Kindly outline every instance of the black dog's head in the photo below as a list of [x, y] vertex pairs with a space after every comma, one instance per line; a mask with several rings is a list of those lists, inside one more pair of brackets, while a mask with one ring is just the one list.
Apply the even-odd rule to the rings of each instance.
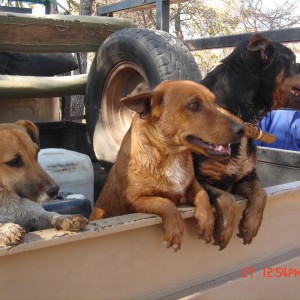
[[295, 54], [288, 48], [278, 43], [271, 42], [260, 34], [255, 34], [248, 40], [241, 42], [233, 51], [230, 55], [223, 59], [221, 64], [208, 74], [201, 83], [207, 87], [215, 93], [217, 99], [217, 103], [241, 118], [245, 121], [252, 122], [259, 119], [272, 109], [287, 108], [300, 109], [300, 66], [296, 62]]

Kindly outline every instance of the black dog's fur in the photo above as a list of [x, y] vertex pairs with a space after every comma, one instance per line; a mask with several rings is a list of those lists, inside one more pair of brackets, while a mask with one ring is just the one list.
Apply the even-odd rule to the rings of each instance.
[[[215, 93], [218, 104], [246, 122], [256, 123], [271, 109], [285, 108], [300, 109], [300, 66], [296, 62], [295, 54], [288, 48], [278, 43], [271, 42], [259, 34], [255, 34], [250, 39], [239, 44], [229, 56], [200, 82]], [[260, 226], [266, 201], [266, 194], [261, 186], [255, 170], [256, 154], [256, 147], [251, 139], [243, 138], [241, 143], [232, 145], [232, 154], [230, 159], [217, 161], [198, 155], [194, 155], [195, 172], [198, 180], [207, 190], [210, 196], [211, 200], [217, 211], [214, 236], [215, 242], [222, 249], [226, 247], [232, 235], [235, 220], [235, 200], [232, 194], [238, 194], [248, 199], [239, 228], [239, 236], [244, 239], [244, 244], [249, 244], [256, 235]]]

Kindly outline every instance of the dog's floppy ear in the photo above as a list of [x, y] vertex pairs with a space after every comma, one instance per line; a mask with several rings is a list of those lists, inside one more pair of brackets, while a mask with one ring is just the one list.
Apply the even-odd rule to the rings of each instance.
[[143, 93], [139, 94], [130, 96], [120, 99], [121, 102], [129, 108], [134, 111], [138, 113], [142, 119], [146, 119], [150, 117], [151, 113], [151, 109], [153, 105], [157, 105], [159, 104], [162, 97], [161, 93], [154, 91], [150, 91]]
[[247, 50], [253, 52], [259, 51], [261, 59], [264, 61], [266, 61], [268, 60], [268, 56], [267, 55], [266, 50], [270, 43], [268, 39], [263, 36], [259, 34], [254, 34], [250, 39], [248, 44], [247, 46]]
[[40, 148], [39, 135], [39, 131], [36, 125], [32, 122], [28, 120], [20, 120], [15, 123], [18, 125], [24, 127], [28, 134], [31, 138], [34, 143], [38, 145], [39, 149]]

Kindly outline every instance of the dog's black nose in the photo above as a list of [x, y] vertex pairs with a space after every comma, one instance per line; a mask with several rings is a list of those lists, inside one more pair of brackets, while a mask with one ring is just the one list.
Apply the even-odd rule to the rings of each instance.
[[236, 124], [238, 125], [234, 125], [232, 128], [233, 133], [238, 136], [241, 137], [244, 135], [246, 129], [245, 125], [241, 124]]
[[57, 185], [49, 185], [48, 187], [47, 185], [46, 191], [47, 195], [51, 198], [53, 198], [58, 194], [59, 188]]

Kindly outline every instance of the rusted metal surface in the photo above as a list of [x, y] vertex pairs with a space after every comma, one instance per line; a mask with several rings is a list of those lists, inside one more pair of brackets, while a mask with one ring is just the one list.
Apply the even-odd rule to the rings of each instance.
[[0, 13], [0, 51], [7, 52], [19, 52], [36, 53], [43, 52], [47, 53], [56, 52], [96, 52], [101, 44], [109, 35], [118, 30], [130, 27], [136, 27], [134, 23], [128, 20], [120, 18], [85, 16], [55, 15], [39, 16], [24, 14]]

